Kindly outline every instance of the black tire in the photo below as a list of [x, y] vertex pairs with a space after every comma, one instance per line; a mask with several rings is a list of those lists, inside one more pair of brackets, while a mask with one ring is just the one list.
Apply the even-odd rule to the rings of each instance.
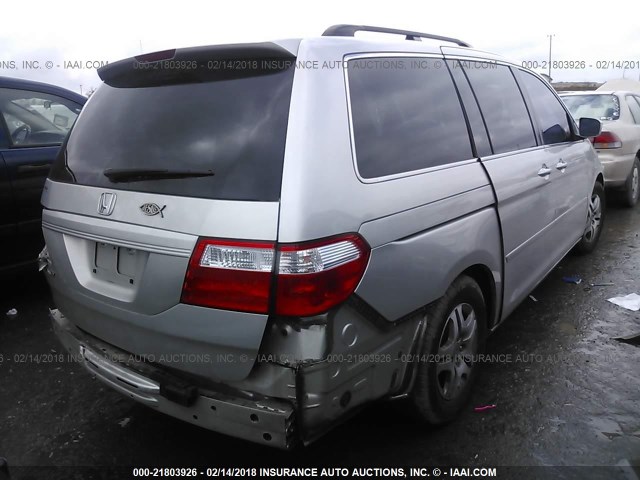
[[[576, 251], [580, 254], [587, 254], [592, 252], [596, 247], [600, 238], [604, 225], [605, 220], [606, 200], [604, 188], [602, 184], [597, 182], [594, 186], [589, 202], [587, 217], [587, 223], [582, 237], [576, 246]], [[598, 207], [594, 206], [596, 195], [598, 198]]]
[[631, 171], [625, 185], [625, 190], [622, 198], [624, 205], [630, 208], [634, 207], [638, 202], [640, 195], [640, 161], [636, 157]]
[[[427, 310], [427, 327], [423, 338], [422, 351], [413, 388], [410, 394], [411, 406], [419, 418], [430, 425], [440, 425], [453, 420], [468, 401], [478, 370], [477, 355], [483, 352], [487, 328], [487, 317], [485, 301], [481, 289], [471, 277], [462, 276], [455, 280], [443, 297]], [[453, 357], [444, 353], [449, 351], [454, 323], [458, 328], [458, 332], [470, 331], [470, 320], [464, 321], [464, 316], [469, 320], [471, 310], [475, 313], [475, 330], [462, 349], [458, 339], [453, 338]], [[460, 308], [461, 315], [456, 315], [456, 308]]]
[[0, 457], [0, 480], [10, 480], [9, 470], [8, 469], [8, 465], [6, 459], [2, 457]]

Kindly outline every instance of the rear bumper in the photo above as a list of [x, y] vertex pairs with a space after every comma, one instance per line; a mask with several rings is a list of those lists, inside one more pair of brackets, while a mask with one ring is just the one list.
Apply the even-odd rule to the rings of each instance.
[[632, 167], [635, 157], [634, 153], [623, 155], [615, 154], [610, 151], [602, 150], [598, 150], [598, 156], [603, 166], [606, 187], [619, 187], [624, 186]]
[[50, 314], [55, 333], [69, 353], [73, 355], [92, 376], [128, 397], [166, 414], [210, 430], [278, 448], [290, 449], [298, 439], [295, 431], [295, 413], [293, 405], [286, 401], [274, 399], [250, 399], [185, 385], [185, 382], [147, 363], [136, 362], [133, 356], [89, 336], [76, 327], [58, 310], [51, 310]]

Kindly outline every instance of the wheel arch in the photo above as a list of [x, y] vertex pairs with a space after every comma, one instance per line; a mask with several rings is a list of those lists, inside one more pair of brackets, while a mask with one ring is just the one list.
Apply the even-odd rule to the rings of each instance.
[[477, 283], [481, 290], [485, 301], [485, 305], [487, 309], [487, 324], [486, 326], [488, 330], [492, 329], [497, 323], [499, 303], [497, 300], [497, 289], [495, 280], [489, 267], [483, 264], [475, 264], [462, 271], [458, 277], [463, 276], [467, 276], [471, 278]]

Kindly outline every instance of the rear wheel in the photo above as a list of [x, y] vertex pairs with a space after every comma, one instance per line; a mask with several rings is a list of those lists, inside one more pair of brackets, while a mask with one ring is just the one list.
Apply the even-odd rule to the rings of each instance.
[[640, 194], [640, 162], [637, 157], [634, 161], [632, 169], [628, 178], [626, 182], [626, 187], [623, 199], [625, 206], [633, 207], [637, 204]]
[[604, 223], [604, 215], [606, 203], [604, 189], [603, 185], [598, 182], [595, 185], [589, 200], [587, 216], [587, 223], [582, 238], [576, 246], [576, 250], [581, 254], [591, 253], [596, 247], [602, 231]]
[[477, 355], [483, 351], [486, 332], [486, 307], [482, 291], [474, 280], [466, 276], [461, 276], [453, 283], [444, 296], [427, 310], [427, 327], [423, 340], [422, 351], [415, 383], [410, 396], [413, 408], [420, 418], [432, 425], [438, 425], [453, 420], [468, 400], [478, 371]]

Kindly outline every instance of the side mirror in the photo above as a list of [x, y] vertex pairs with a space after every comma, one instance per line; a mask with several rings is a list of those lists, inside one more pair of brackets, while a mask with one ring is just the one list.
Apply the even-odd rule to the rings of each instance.
[[596, 137], [601, 133], [602, 125], [600, 121], [596, 119], [590, 118], [579, 118], [579, 135], [582, 137]]

